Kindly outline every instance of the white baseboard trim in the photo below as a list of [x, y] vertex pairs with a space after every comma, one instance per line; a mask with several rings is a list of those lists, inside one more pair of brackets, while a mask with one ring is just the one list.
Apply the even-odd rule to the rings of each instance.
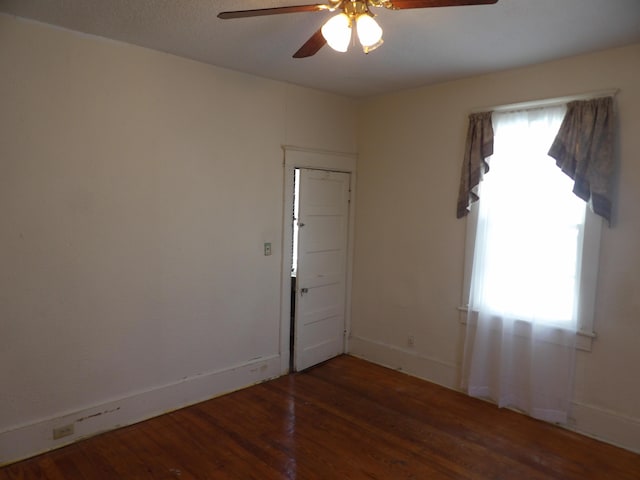
[[354, 335], [349, 339], [349, 354], [353, 355], [390, 368], [402, 371], [409, 374], [458, 391], [458, 376], [459, 367], [455, 364], [444, 361], [419, 353], [412, 349], [401, 347]]
[[[0, 433], [0, 466], [55, 449], [94, 435], [123, 426], [129, 425], [190, 405], [273, 378], [280, 376], [280, 354], [254, 359], [241, 364], [207, 373], [185, 378], [173, 383], [129, 395], [120, 399], [103, 403], [95, 406], [17, 427]], [[52, 429], [73, 424], [74, 434], [57, 440], [53, 440]]]
[[640, 453], [640, 419], [623, 415], [619, 413], [599, 407], [579, 402], [573, 402], [569, 420], [568, 428], [579, 433], [631, 451], [636, 453]]

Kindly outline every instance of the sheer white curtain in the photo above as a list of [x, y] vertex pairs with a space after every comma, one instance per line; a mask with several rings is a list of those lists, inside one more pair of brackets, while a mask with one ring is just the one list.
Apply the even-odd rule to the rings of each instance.
[[516, 407], [537, 418], [553, 422], [566, 423], [572, 389], [577, 321], [577, 296], [585, 204], [572, 193], [572, 182], [547, 155], [564, 115], [565, 106], [505, 113], [494, 113], [492, 121], [495, 129], [494, 153], [490, 160], [490, 169], [480, 186], [480, 198], [471, 285], [463, 380], [470, 395], [491, 398], [501, 406]]

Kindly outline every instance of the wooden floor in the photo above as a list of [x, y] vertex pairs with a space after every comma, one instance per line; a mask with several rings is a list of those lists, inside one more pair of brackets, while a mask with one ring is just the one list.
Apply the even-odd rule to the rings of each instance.
[[408, 376], [345, 355], [304, 373], [284, 377], [168, 414], [142, 423], [97, 436], [53, 452], [0, 469], [0, 480], [151, 479], [155, 480], [260, 479], [492, 479], [595, 479], [640, 480], [640, 456], [491, 405]]

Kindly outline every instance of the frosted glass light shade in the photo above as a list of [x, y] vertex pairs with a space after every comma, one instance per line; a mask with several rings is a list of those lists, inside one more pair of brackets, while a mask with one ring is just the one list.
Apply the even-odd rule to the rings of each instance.
[[381, 28], [375, 20], [369, 15], [363, 14], [357, 17], [356, 24], [357, 32], [360, 43], [364, 47], [366, 52], [368, 47], [378, 46], [381, 42], [383, 32]]
[[328, 20], [323, 26], [321, 30], [323, 36], [331, 48], [339, 52], [346, 52], [350, 43], [352, 31], [351, 30], [351, 22], [349, 18], [345, 13], [341, 13]]

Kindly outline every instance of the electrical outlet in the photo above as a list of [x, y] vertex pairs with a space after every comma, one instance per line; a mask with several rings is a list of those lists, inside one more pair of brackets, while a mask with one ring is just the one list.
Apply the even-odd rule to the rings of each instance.
[[69, 436], [74, 434], [74, 424], [69, 424], [60, 427], [54, 428], [52, 434], [53, 434], [53, 438], [54, 440]]
[[415, 339], [413, 335], [409, 335], [407, 339], [407, 345], [410, 347], [414, 347], [415, 345]]
[[272, 253], [272, 248], [271, 243], [264, 243], [264, 256], [270, 256]]

